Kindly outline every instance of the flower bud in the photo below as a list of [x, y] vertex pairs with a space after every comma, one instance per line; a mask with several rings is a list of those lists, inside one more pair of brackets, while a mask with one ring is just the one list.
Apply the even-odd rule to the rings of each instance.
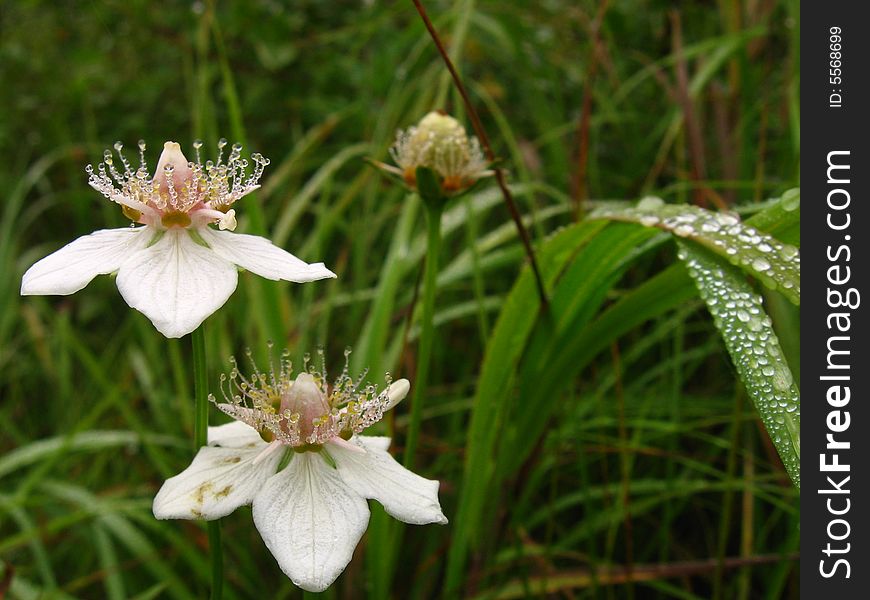
[[476, 137], [469, 138], [464, 127], [454, 117], [439, 111], [433, 111], [424, 116], [417, 125], [398, 132], [396, 141], [389, 151], [397, 166], [380, 165], [386, 170], [401, 176], [408, 186], [417, 189], [416, 173], [418, 168], [423, 167], [430, 169], [438, 176], [441, 189], [448, 195], [453, 195], [467, 189], [480, 178], [493, 173], [486, 169], [488, 165]]
[[411, 142], [420, 146], [420, 166], [427, 166], [434, 167], [436, 158], [448, 154], [454, 154], [468, 160], [468, 137], [464, 128], [456, 119], [449, 115], [435, 111], [424, 116], [417, 126]]

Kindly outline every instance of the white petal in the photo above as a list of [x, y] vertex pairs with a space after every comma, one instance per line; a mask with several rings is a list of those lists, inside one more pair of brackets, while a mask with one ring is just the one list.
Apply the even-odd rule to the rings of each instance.
[[351, 559], [355, 548], [368, 524], [369, 512], [366, 500], [346, 486], [336, 471], [319, 454], [307, 452], [295, 455], [287, 467], [269, 479], [253, 502], [253, 516], [256, 527], [284, 573], [298, 586], [309, 591], [318, 592], [327, 588], [345, 568]]
[[364, 448], [372, 448], [383, 451], [387, 451], [391, 442], [391, 438], [387, 436], [358, 436], [352, 441], [364, 440], [363, 444]]
[[351, 451], [333, 444], [328, 444], [328, 450], [335, 460], [339, 474], [346, 483], [364, 497], [378, 500], [390, 515], [404, 522], [413, 524], [448, 523], [442, 511], [438, 499], [439, 482], [423, 478], [400, 465], [383, 447], [383, 438], [369, 438], [365, 436], [358, 436], [350, 441], [355, 441], [367, 450], [364, 454]]
[[203, 238], [215, 252], [227, 260], [253, 273], [272, 280], [283, 280], [301, 283], [336, 277], [334, 273], [325, 267], [323, 263], [308, 264], [282, 249], [274, 245], [267, 239], [262, 237], [217, 230], [206, 227], [199, 230]]
[[21, 295], [67, 295], [83, 289], [96, 275], [107, 274], [117, 271], [124, 259], [132, 252], [144, 246], [150, 240], [155, 230], [145, 227], [101, 230], [77, 239], [39, 261], [29, 268], [22, 278]]
[[260, 436], [256, 429], [242, 422], [235, 421], [222, 425], [208, 428], [208, 445], [213, 446], [219, 446], [227, 448], [251, 448], [265, 445], [266, 443]]
[[126, 302], [132, 307], [146, 315], [163, 335], [170, 338], [180, 337], [193, 331], [210, 315], [223, 305], [237, 286], [237, 268], [209, 249], [195, 242], [185, 229], [175, 228], [167, 231], [158, 242], [131, 255], [121, 264], [117, 279], [117, 285]]
[[207, 447], [201, 448], [188, 468], [181, 473], [167, 480], [158, 492], [153, 503], [153, 513], [157, 519], [200, 519], [213, 520], [227, 515], [240, 506], [250, 504], [267, 479], [274, 474], [280, 461], [281, 453], [275, 453], [265, 458], [255, 466], [250, 464], [262, 451], [267, 444], [263, 443], [253, 448], [235, 448]]

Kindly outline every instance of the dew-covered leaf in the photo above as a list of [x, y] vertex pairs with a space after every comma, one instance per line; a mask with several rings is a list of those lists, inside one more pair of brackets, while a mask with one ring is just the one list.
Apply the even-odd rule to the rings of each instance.
[[706, 250], [689, 243], [678, 241], [679, 255], [687, 267], [712, 315], [738, 373], [757, 409], [786, 469], [796, 486], [800, 488], [800, 403], [799, 392], [768, 317], [763, 307], [761, 297], [746, 280], [742, 273]]
[[793, 188], [784, 192], [779, 199], [746, 219], [746, 223], [773, 236], [782, 242], [800, 246], [800, 188]]
[[[690, 205], [666, 204], [658, 198], [645, 198], [634, 207], [624, 208], [603, 207], [594, 213], [592, 217], [635, 222], [651, 227], [657, 227], [672, 233], [677, 237], [690, 239], [708, 248], [743, 270], [753, 275], [769, 287], [778, 290], [795, 304], [800, 305], [800, 264], [799, 249], [740, 221], [739, 217], [733, 214], [714, 212]], [[783, 210], [789, 207], [799, 208], [799, 192], [795, 203], [793, 195], [782, 201]]]

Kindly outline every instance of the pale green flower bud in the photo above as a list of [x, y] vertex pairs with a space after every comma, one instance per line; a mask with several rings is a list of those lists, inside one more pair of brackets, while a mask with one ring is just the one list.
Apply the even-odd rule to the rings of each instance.
[[408, 186], [416, 187], [416, 170], [420, 167], [430, 168], [438, 175], [442, 189], [448, 195], [459, 192], [471, 186], [480, 178], [493, 174], [485, 168], [489, 165], [484, 157], [476, 137], [469, 138], [464, 127], [454, 117], [439, 111], [433, 111], [424, 116], [418, 124], [398, 133], [396, 141], [390, 151], [392, 156], [398, 167], [395, 171], [400, 174]]

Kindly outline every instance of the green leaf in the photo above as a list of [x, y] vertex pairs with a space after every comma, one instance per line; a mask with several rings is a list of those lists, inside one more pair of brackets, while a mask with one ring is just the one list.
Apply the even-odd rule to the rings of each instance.
[[526, 364], [519, 378], [522, 383], [520, 397], [528, 401], [521, 404], [512, 420], [522, 424], [522, 431], [517, 430], [506, 436], [497, 460], [503, 477], [507, 477], [525, 461], [557, 405], [561, 388], [570, 384], [579, 373], [602, 351], [618, 338], [649, 320], [678, 307], [697, 295], [691, 281], [681, 266], [674, 266], [649, 279], [603, 311], [593, 320], [581, 324], [576, 322], [559, 336], [551, 340], [546, 358], [537, 362], [540, 366], [534, 371]]
[[800, 246], [800, 188], [794, 188], [784, 192], [778, 201], [746, 220], [747, 224], [772, 235], [783, 242]]
[[763, 305], [761, 296], [754, 290], [738, 270], [704, 249], [685, 242], [678, 242], [679, 255], [686, 265], [713, 317], [740, 377], [754, 403], [787, 471], [797, 487], [800, 487], [800, 399], [798, 390]]
[[[608, 224], [603, 221], [587, 221], [563, 230], [542, 245], [537, 254], [545, 286], [552, 290], [549, 311], [541, 312], [532, 272], [526, 267], [505, 302], [487, 349], [477, 388], [467, 441], [465, 470], [457, 517], [454, 522], [454, 539], [448, 561], [447, 589], [450, 593], [456, 588], [468, 548], [477, 543], [487, 501], [492, 500], [499, 486], [496, 476], [498, 464], [494, 456], [495, 444], [506, 431], [506, 416], [517, 404], [528, 409], [520, 419], [529, 418], [528, 427], [540, 432], [556, 399], [551, 398], [548, 407], [534, 405], [540, 396], [517, 403], [513, 389], [521, 357], [536, 357], [541, 350], [548, 357], [559, 348], [553, 345], [552, 332], [568, 334], [592, 317], [603, 301], [607, 292], [634, 258], [642, 252], [644, 244], [656, 235], [648, 230], [620, 224]], [[570, 379], [560, 378], [556, 383], [567, 383]], [[511, 422], [518, 423], [517, 418], [512, 415]]]
[[148, 443], [165, 446], [186, 447], [186, 442], [175, 437], [155, 434], [140, 435], [134, 432], [109, 430], [107, 431], [88, 431], [36, 441], [8, 453], [0, 459], [0, 477], [4, 477], [11, 472], [31, 464], [48, 459], [56, 453], [89, 452], [117, 448], [129, 448]]
[[[706, 247], [746, 272], [756, 277], [769, 287], [776, 289], [795, 304], [800, 305], [800, 261], [798, 249], [740, 221], [736, 215], [714, 212], [690, 205], [665, 204], [657, 198], [646, 198], [633, 207], [615, 209], [605, 208], [597, 210], [593, 217], [636, 222], [649, 227], [657, 227], [672, 233], [677, 237], [690, 239]], [[796, 204], [790, 195], [787, 206], [799, 206], [799, 196]], [[775, 219], [777, 215], [767, 214], [766, 219]], [[785, 211], [785, 206], [780, 201], [779, 207]]]
[[[454, 536], [448, 559], [446, 589], [451, 593], [458, 589], [468, 549], [476, 530], [489, 489], [487, 483], [494, 471], [492, 452], [498, 435], [501, 418], [515, 375], [518, 362], [540, 312], [540, 302], [531, 268], [525, 267], [505, 302], [487, 347], [479, 380], [467, 438], [466, 460], [457, 516], [454, 522]], [[545, 286], [550, 287], [569, 261], [575, 256], [579, 248], [608, 224], [602, 222], [584, 222], [562, 230], [547, 241], [536, 253]]]

